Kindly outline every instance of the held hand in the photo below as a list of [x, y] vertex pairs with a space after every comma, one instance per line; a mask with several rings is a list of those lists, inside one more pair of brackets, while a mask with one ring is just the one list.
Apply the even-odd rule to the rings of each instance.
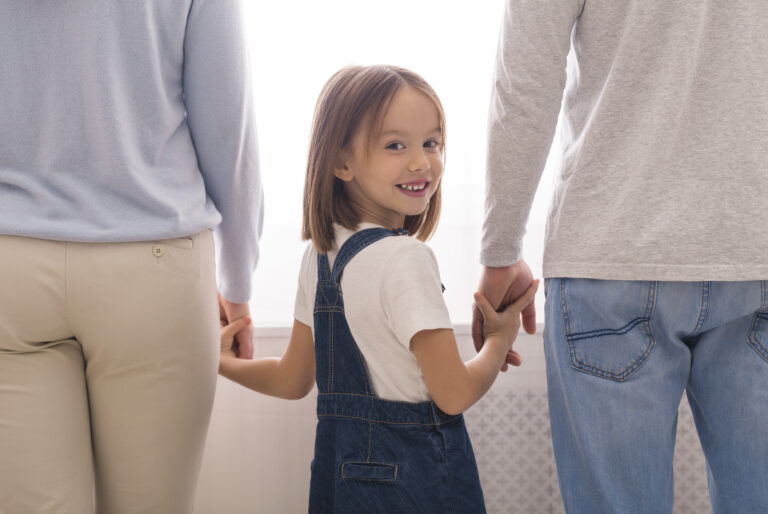
[[[219, 294], [218, 298], [219, 302], [220, 323], [222, 327], [233, 323], [233, 322], [242, 318], [250, 318], [250, 312], [248, 303], [235, 303], [227, 300]], [[243, 359], [252, 359], [253, 355], [253, 326], [249, 323], [234, 334], [234, 341], [231, 346], [236, 356]]]
[[250, 325], [251, 321], [250, 317], [244, 317], [238, 319], [231, 323], [223, 325], [221, 329], [220, 344], [220, 357], [237, 357], [235, 349], [235, 335]]
[[495, 310], [482, 292], [475, 293], [475, 307], [480, 313], [482, 317], [481, 336], [482, 340], [492, 337], [498, 337], [505, 343], [508, 352], [507, 361], [502, 369], [506, 370], [507, 364], [518, 366], [522, 363], [521, 357], [512, 347], [521, 325], [520, 317], [522, 312], [533, 302], [540, 281], [536, 280], [516, 301], [499, 312]]
[[[498, 310], [513, 302], [531, 286], [533, 278], [530, 268], [523, 259], [510, 266], [498, 268], [484, 266], [478, 290], [484, 293], [491, 305]], [[472, 335], [474, 344], [477, 351], [482, 347], [483, 341], [482, 335], [483, 317], [476, 305], [473, 309], [472, 324]], [[527, 333], [534, 334], [536, 329], [536, 322], [535, 303], [531, 302], [522, 312], [522, 326]], [[516, 365], [513, 361], [517, 360], [511, 354], [508, 363]], [[507, 371], [506, 363], [501, 371]]]

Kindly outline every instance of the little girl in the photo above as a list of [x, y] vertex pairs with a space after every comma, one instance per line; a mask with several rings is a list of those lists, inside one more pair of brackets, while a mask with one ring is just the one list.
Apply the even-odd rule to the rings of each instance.
[[519, 329], [520, 311], [533, 300], [537, 282], [516, 302], [498, 314], [480, 293], [474, 297], [484, 316], [484, 345], [476, 357], [462, 363], [443, 297], [437, 263], [431, 250], [423, 242], [434, 232], [439, 214], [445, 131], [443, 108], [434, 91], [421, 77], [407, 70], [388, 66], [348, 67], [336, 73], [322, 90], [314, 116], [304, 194], [303, 237], [312, 241], [304, 255], [295, 305], [295, 319], [288, 347], [283, 357], [248, 361], [235, 358], [231, 337], [249, 321], [239, 320], [222, 329], [221, 374], [257, 391], [282, 398], [300, 398], [309, 393], [315, 380], [318, 388], [315, 453], [312, 461], [309, 512], [423, 513], [486, 512], [471, 444], [461, 415], [488, 390], [502, 366]]

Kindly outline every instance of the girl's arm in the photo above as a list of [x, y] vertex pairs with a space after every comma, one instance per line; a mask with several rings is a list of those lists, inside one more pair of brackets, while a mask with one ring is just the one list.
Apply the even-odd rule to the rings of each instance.
[[522, 310], [532, 302], [539, 283], [535, 280], [533, 285], [515, 302], [501, 312], [495, 312], [483, 294], [478, 292], [474, 298], [484, 317], [484, 343], [478, 355], [466, 362], [461, 361], [453, 331], [449, 329], [423, 330], [414, 335], [411, 340], [411, 349], [415, 355], [427, 386], [434, 401], [441, 410], [448, 414], [457, 414], [466, 410], [484, 395], [493, 383], [499, 371], [503, 365], [520, 328], [520, 315]]
[[240, 319], [222, 328], [219, 373], [233, 381], [261, 393], [286, 399], [299, 399], [307, 395], [313, 387], [315, 378], [315, 362], [314, 345], [311, 328], [295, 319], [287, 349], [282, 357], [271, 357], [252, 360], [237, 359], [231, 350], [232, 340], [235, 333], [248, 324], [250, 320]]

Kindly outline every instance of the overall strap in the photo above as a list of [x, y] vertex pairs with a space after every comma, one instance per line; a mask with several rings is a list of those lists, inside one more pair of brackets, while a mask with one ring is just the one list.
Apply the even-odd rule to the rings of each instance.
[[331, 276], [328, 258], [327, 259], [327, 254], [318, 254], [317, 269], [318, 267], [318, 281], [327, 281], [331, 280], [330, 276]]
[[369, 396], [373, 394], [365, 361], [351, 333], [346, 319], [340, 281], [343, 269], [360, 250], [385, 237], [399, 235], [405, 231], [398, 232], [381, 228], [364, 229], [354, 234], [342, 245], [334, 263], [333, 271], [329, 272], [328, 258], [325, 254], [318, 254], [318, 278], [314, 310], [314, 323], [316, 378], [319, 393], [350, 394]]
[[337, 283], [340, 283], [342, 273], [346, 265], [362, 250], [371, 244], [389, 236], [404, 235], [410, 234], [404, 229], [393, 230], [382, 228], [369, 228], [360, 231], [352, 235], [341, 247], [335, 260], [331, 276], [332, 280]]

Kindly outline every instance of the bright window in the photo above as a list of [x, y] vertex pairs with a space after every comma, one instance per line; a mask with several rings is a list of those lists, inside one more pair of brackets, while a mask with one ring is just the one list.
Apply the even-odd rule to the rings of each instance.
[[[495, 54], [504, 0], [489, 0], [471, 3], [455, 0], [391, 0], [385, 3], [354, 0], [296, 0], [289, 2], [247, 2], [247, 25], [250, 40], [257, 110], [261, 163], [265, 192], [265, 227], [262, 239], [262, 255], [254, 280], [252, 312], [256, 326], [291, 326], [299, 263], [306, 243], [300, 240], [301, 206], [309, 132], [315, 101], [324, 82], [338, 69], [349, 64], [393, 64], [417, 71], [434, 87], [444, 104], [447, 118], [447, 160], [443, 182], [443, 212], [436, 236], [429, 242], [438, 259], [446, 291], [445, 296], [454, 324], [469, 323], [473, 296], [479, 276], [479, 251], [484, 199], [485, 153], [487, 114]], [[545, 172], [528, 224], [524, 255], [536, 275], [540, 277], [544, 227], [552, 186], [551, 172]], [[543, 322], [543, 292], [538, 295], [539, 322]], [[559, 166], [555, 159], [550, 159], [548, 170]]]

